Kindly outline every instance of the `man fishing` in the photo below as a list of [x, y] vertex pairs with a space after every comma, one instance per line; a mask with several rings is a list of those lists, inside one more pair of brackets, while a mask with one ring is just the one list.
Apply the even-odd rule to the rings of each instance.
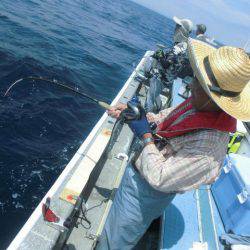
[[175, 16], [174, 15], [173, 20], [176, 23], [175, 28], [173, 36], [174, 46], [170, 49], [164, 52], [164, 56], [163, 54], [158, 52], [159, 56], [157, 55], [157, 51], [155, 57], [159, 60], [163, 68], [168, 71], [168, 75], [173, 73], [178, 76], [182, 70], [184, 64], [185, 67], [186, 63], [185, 62], [187, 58], [186, 52], [187, 48], [187, 41], [193, 29], [193, 24], [191, 20], [187, 19], [181, 19]]
[[174, 33], [173, 37], [174, 45], [174, 51], [176, 54], [181, 53], [186, 51], [187, 47], [187, 40], [189, 37], [193, 29], [193, 24], [191, 20], [187, 19], [181, 19], [175, 16], [174, 15], [173, 20], [175, 23], [176, 24]]
[[[226, 152], [230, 132], [234, 132], [236, 128], [236, 118], [245, 121], [250, 121], [250, 60], [248, 55], [241, 49], [227, 46], [217, 49], [201, 41], [189, 39], [188, 46], [188, 55], [194, 74], [191, 90], [192, 96], [177, 107], [163, 110], [158, 114], [142, 114], [141, 119], [132, 121], [128, 124], [132, 130], [144, 143], [138, 158], [129, 164], [124, 175], [120, 186], [117, 192], [100, 240], [97, 249], [132, 249], [143, 235], [153, 220], [162, 215], [165, 208], [169, 205], [176, 195], [197, 188], [203, 184], [210, 184], [218, 177]], [[109, 109], [109, 115], [117, 117], [126, 106], [121, 104]], [[157, 144], [149, 126], [149, 122], [157, 122], [156, 134], [163, 139]]]
[[160, 97], [161, 92], [165, 85], [169, 87], [173, 84], [174, 79], [178, 77], [184, 77], [192, 74], [189, 64], [186, 51], [187, 47], [187, 41], [191, 33], [193, 28], [193, 24], [191, 20], [187, 19], [181, 19], [174, 16], [173, 20], [176, 24], [173, 36], [174, 46], [169, 49], [165, 51], [161, 48], [156, 51], [152, 57], [155, 58], [158, 63], [156, 65], [158, 66], [151, 68], [151, 77], [149, 81], [149, 87], [145, 104], [145, 108], [147, 112], [157, 112], [161, 109], [162, 103]]
[[209, 43], [211, 39], [205, 35], [205, 33], [207, 29], [205, 25], [203, 24], [197, 24], [196, 27], [197, 27], [196, 32], [196, 39], [202, 41], [207, 42]]

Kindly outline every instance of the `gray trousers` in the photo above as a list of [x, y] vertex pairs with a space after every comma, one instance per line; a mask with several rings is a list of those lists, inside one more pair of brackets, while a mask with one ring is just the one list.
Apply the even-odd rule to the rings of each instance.
[[131, 249], [134, 247], [150, 225], [152, 221], [162, 215], [165, 209], [171, 202], [176, 194], [168, 194], [155, 190], [148, 184], [132, 166], [128, 165], [119, 188], [117, 192], [101, 236], [96, 248], [98, 250], [126, 250]]

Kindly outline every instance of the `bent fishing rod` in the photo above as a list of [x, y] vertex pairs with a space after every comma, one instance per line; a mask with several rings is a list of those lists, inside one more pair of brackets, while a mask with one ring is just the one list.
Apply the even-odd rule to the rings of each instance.
[[[96, 103], [103, 108], [107, 110], [111, 109], [111, 105], [103, 101], [94, 98], [83, 92], [78, 90], [78, 88], [76, 89], [62, 82], [60, 82], [54, 79], [53, 80], [45, 78], [33, 76], [31, 76], [27, 77], [21, 78], [17, 80], [9, 86], [4, 95], [5, 97], [9, 93], [12, 88], [18, 83], [25, 80], [32, 80], [48, 82], [49, 83], [60, 87], [66, 89], [90, 100]], [[128, 102], [127, 104], [127, 108], [124, 110], [122, 112], [119, 119], [124, 121], [122, 122], [128, 122], [132, 120], [136, 120], [140, 119], [141, 114], [139, 106], [141, 105], [137, 104], [133, 104], [132, 102]]]
[[39, 77], [30, 76], [28, 77], [20, 78], [10, 85], [4, 95], [5, 96], [9, 93], [12, 88], [18, 83], [25, 80], [29, 80], [42, 81], [47, 82], [68, 90], [88, 99], [91, 100], [96, 103], [103, 108], [107, 110], [111, 108], [111, 106], [107, 103], [94, 98], [85, 93], [67, 85], [67, 84], [64, 83], [56, 80], [54, 78], [53, 80], [45, 78]]
[[[119, 134], [118, 132], [121, 130], [121, 126], [125, 123], [123, 122], [128, 123], [133, 120], [137, 120], [140, 119], [141, 115], [141, 108], [140, 103], [134, 103], [129, 101], [127, 104], [127, 108], [126, 108], [122, 111], [120, 116], [116, 121], [113, 128], [111, 137], [107, 148], [107, 152], [109, 152], [113, 146], [114, 142], [116, 141]], [[81, 96], [86, 98], [96, 103], [103, 108], [107, 110], [109, 110], [111, 107], [108, 103], [98, 100], [92, 97], [87, 94], [82, 92], [77, 89], [73, 88], [62, 82], [60, 82], [54, 79], [53, 80], [45, 78], [39, 77], [30, 76], [28, 77], [20, 78], [10, 85], [4, 94], [4, 96], [7, 96], [11, 89], [18, 83], [25, 80], [31, 80], [42, 81], [50, 83], [78, 94]]]

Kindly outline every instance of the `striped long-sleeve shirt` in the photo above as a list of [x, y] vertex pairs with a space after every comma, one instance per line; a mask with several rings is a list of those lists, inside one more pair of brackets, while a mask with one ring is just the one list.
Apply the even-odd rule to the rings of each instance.
[[[136, 167], [144, 178], [148, 181], [150, 185], [156, 189], [166, 193], [181, 192], [197, 188], [202, 184], [209, 184], [213, 182], [219, 174], [226, 152], [229, 137], [228, 133], [212, 129], [202, 129], [169, 139], [168, 142], [163, 149], [159, 150], [156, 145], [152, 144], [147, 145], [142, 151], [135, 163]], [[165, 119], [172, 109], [172, 108], [161, 111], [158, 115], [148, 114], [148, 120], [153, 121], [159, 124], [164, 119]]]

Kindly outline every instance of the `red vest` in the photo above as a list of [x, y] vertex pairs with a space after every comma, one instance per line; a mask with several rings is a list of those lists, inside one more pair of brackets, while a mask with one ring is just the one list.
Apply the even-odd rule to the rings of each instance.
[[223, 111], [211, 112], [203, 112], [195, 111], [192, 106], [191, 102], [191, 98], [189, 98], [175, 108], [167, 117], [164, 121], [157, 126], [157, 134], [163, 137], [169, 138], [182, 135], [193, 131], [199, 129], [215, 129], [220, 131], [229, 132], [236, 132], [236, 119], [232, 117]]

